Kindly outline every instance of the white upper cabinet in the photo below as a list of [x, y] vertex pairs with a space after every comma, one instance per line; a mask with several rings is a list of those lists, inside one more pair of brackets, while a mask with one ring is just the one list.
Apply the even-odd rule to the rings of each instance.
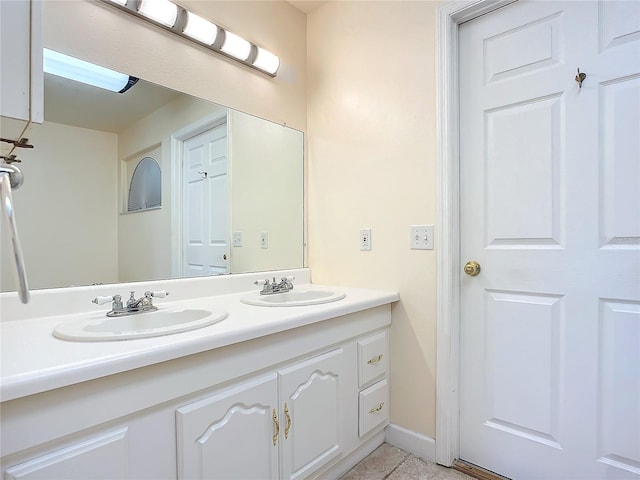
[[[0, 114], [2, 118], [1, 131], [2, 137], [16, 140], [20, 138], [30, 122], [43, 123], [43, 73], [42, 50], [42, 7], [41, 0], [23, 0], [21, 1], [0, 1], [0, 63]], [[7, 147], [3, 146], [3, 153]]]

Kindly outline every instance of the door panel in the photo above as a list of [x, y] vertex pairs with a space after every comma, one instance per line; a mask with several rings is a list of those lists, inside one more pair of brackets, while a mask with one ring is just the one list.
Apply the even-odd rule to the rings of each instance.
[[639, 411], [640, 399], [640, 302], [629, 302], [609, 300], [601, 300], [600, 309], [600, 319], [599, 370], [600, 374], [598, 412], [598, 445], [599, 461], [637, 474], [640, 464], [640, 415]]
[[541, 69], [561, 62], [561, 54], [559, 43], [553, 39], [558, 38], [560, 27], [559, 17], [561, 13], [555, 12], [547, 17], [536, 19], [531, 22], [520, 25], [512, 29], [498, 34], [485, 40], [484, 57], [484, 70], [486, 83], [501, 81], [526, 73]]
[[183, 266], [184, 274], [190, 276], [198, 276], [222, 274], [228, 273], [230, 250], [229, 246], [230, 230], [229, 221], [230, 213], [229, 202], [227, 138], [227, 124], [224, 123], [184, 141], [184, 173], [183, 232], [185, 236], [183, 240]]
[[[563, 308], [561, 297], [549, 295], [535, 295], [512, 292], [487, 291], [486, 300], [486, 362], [485, 383], [487, 390], [487, 426], [558, 448], [558, 415], [560, 399], [560, 372], [562, 349], [561, 339]], [[518, 368], [505, 368], [507, 364]], [[530, 358], [537, 358], [531, 363]]]
[[[515, 245], [541, 246], [560, 245], [562, 213], [561, 206], [561, 181], [560, 174], [563, 161], [561, 148], [563, 99], [557, 94], [487, 111], [485, 116], [487, 153], [485, 157], [486, 185], [486, 226], [488, 245], [508, 248]], [[527, 131], [526, 137], [520, 134]]]
[[[482, 268], [479, 276], [461, 278], [461, 331], [460, 438], [461, 458], [515, 479], [623, 479], [640, 477], [640, 154], [640, 2], [530, 2], [520, 1], [460, 26], [460, 121], [461, 261], [477, 260]], [[574, 79], [578, 68], [588, 76], [580, 87]]]
[[600, 156], [601, 188], [601, 245], [610, 247], [625, 246], [631, 248], [640, 246], [640, 192], [638, 186], [640, 175], [640, 76], [632, 76], [607, 82], [600, 86], [602, 119], [599, 128], [602, 144], [602, 152]]

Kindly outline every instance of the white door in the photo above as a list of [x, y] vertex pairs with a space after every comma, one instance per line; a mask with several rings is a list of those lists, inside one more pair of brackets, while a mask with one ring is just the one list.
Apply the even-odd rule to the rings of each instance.
[[[517, 2], [460, 26], [460, 122], [461, 262], [476, 260], [482, 266], [478, 276], [461, 275], [460, 457], [514, 479], [638, 479], [640, 468], [640, 1], [631, 1]], [[578, 69], [587, 75], [581, 89], [574, 79]]]
[[183, 276], [205, 276], [229, 273], [229, 240], [230, 236], [229, 217], [229, 200], [227, 148], [227, 126], [226, 122], [183, 142]]

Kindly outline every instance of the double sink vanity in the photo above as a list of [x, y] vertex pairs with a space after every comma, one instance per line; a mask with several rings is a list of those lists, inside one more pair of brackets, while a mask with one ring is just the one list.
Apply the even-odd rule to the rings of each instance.
[[157, 311], [107, 317], [110, 305], [91, 306], [92, 298], [117, 293], [108, 289], [140, 288], [140, 284], [84, 287], [33, 292], [33, 306], [20, 307], [10, 294], [2, 294], [1, 462], [3, 479], [70, 478], [167, 479], [171, 478], [252, 479], [337, 478], [382, 442], [389, 419], [389, 329], [392, 303], [399, 299], [397, 293], [313, 285], [307, 268], [273, 273], [277, 278], [295, 276], [294, 289], [262, 296], [254, 281], [264, 282], [264, 274], [244, 274], [223, 277], [147, 282], [149, 296], [167, 297], [152, 300]]

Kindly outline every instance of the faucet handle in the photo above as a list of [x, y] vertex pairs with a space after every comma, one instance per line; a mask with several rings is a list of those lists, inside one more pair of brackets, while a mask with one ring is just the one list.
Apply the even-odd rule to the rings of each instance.
[[122, 306], [121, 295], [117, 294], [112, 296], [99, 296], [93, 299], [92, 302], [101, 305], [113, 301], [112, 307], [112, 311], [122, 309], [123, 305]]
[[268, 279], [264, 280], [257, 280], [253, 283], [258, 286], [262, 286], [266, 284], [269, 284], [269, 280]]
[[159, 290], [161, 291], [156, 291], [146, 292], [145, 295], [148, 293], [151, 297], [164, 298], [170, 294], [168, 292], [164, 290]]
[[92, 304], [93, 303], [100, 305], [107, 303], [108, 303], [114, 300], [114, 296], [98, 296], [92, 300]]

